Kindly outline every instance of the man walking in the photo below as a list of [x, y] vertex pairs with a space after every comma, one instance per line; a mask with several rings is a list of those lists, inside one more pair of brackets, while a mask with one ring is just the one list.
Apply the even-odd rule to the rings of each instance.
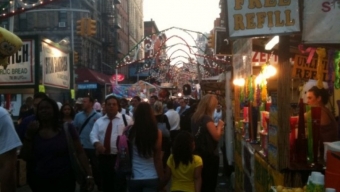
[[22, 145], [18, 136], [16, 132], [11, 118], [8, 112], [4, 108], [0, 107], [0, 164], [0, 179], [1, 185], [0, 192], [12, 192], [16, 191], [16, 172], [17, 152], [17, 148]]
[[100, 118], [101, 114], [97, 113], [93, 108], [94, 103], [94, 99], [93, 98], [89, 96], [85, 96], [82, 101], [82, 105], [83, 111], [76, 114], [74, 121], [74, 125], [78, 131], [81, 143], [87, 156], [89, 159], [92, 169], [93, 176], [98, 189], [101, 190], [102, 187], [101, 182], [98, 165], [98, 159], [95, 153], [95, 150], [90, 140], [90, 133], [96, 120]]
[[113, 96], [108, 96], [105, 100], [105, 105], [106, 115], [100, 118], [96, 121], [90, 134], [91, 141], [94, 146], [98, 155], [99, 164], [103, 187], [103, 192], [122, 191], [126, 191], [126, 178], [121, 178], [117, 176], [114, 168], [115, 166], [117, 155], [117, 146], [116, 148], [117, 137], [122, 134], [126, 126], [132, 124], [132, 120], [130, 116], [119, 113], [120, 104], [118, 99]]
[[168, 109], [166, 113], [165, 114], [168, 118], [170, 126], [170, 133], [171, 141], [173, 142], [178, 133], [179, 133], [180, 129], [179, 125], [180, 123], [180, 117], [178, 113], [174, 110], [174, 106], [173, 101], [168, 101], [167, 104], [167, 109]]

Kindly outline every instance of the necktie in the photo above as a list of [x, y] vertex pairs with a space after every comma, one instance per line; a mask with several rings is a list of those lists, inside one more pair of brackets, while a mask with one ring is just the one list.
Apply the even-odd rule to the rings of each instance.
[[107, 127], [104, 140], [105, 154], [110, 154], [111, 141], [112, 125], [112, 119], [108, 120], [110, 121]]

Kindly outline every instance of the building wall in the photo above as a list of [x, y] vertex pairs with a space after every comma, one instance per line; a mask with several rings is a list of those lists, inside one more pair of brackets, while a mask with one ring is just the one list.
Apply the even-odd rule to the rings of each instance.
[[[130, 18], [129, 27], [129, 31], [130, 37], [129, 46], [130, 50], [138, 44], [144, 37], [144, 31], [143, 12], [143, 0], [128, 0], [129, 2], [129, 20]], [[143, 58], [144, 54], [144, 52], [142, 49], [138, 54], [138, 59], [139, 59]]]

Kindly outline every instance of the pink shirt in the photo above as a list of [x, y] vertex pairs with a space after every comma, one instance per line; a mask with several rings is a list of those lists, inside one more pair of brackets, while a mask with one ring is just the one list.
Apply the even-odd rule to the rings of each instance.
[[97, 111], [101, 110], [101, 104], [99, 102], [95, 102], [94, 105], [94, 107], [93, 108]]

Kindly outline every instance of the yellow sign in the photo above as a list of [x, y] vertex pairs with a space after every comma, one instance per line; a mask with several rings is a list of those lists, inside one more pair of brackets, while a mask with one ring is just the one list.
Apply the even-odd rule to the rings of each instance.
[[45, 89], [44, 85], [39, 85], [39, 92], [45, 93]]
[[[294, 61], [294, 65], [292, 73], [292, 78], [305, 79], [313, 79], [317, 80], [317, 64], [318, 62], [317, 58], [313, 58], [312, 60], [308, 65], [307, 62], [307, 56], [297, 55], [296, 54]], [[322, 66], [323, 72], [322, 79], [323, 81], [327, 81], [328, 79], [328, 70], [327, 72], [328, 66], [328, 62], [325, 58], [322, 62]]]
[[73, 89], [70, 90], [71, 95], [71, 99], [75, 99], [75, 90]]

